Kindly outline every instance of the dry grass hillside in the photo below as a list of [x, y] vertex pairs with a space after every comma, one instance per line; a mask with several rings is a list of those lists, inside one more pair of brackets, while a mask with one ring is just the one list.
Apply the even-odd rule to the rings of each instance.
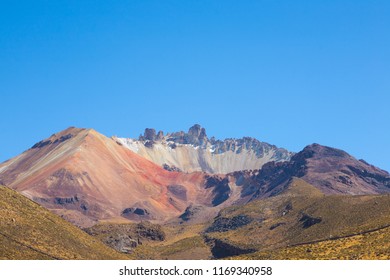
[[293, 179], [285, 193], [279, 196], [261, 200], [257, 200], [243, 206], [230, 207], [223, 210], [206, 231], [206, 236], [214, 244], [212, 249], [214, 256], [225, 257], [254, 252], [270, 251], [285, 247], [298, 245], [303, 243], [324, 241], [379, 229], [390, 225], [390, 195], [344, 196], [339, 195], [325, 196], [318, 192], [318, 190], [300, 179]]
[[128, 255], [120, 254], [66, 221], [34, 202], [14, 191], [6, 187], [0, 186], [0, 259], [18, 259], [16, 260], [26, 259], [125, 259], [129, 257]]
[[366, 233], [338, 239], [318, 242], [308, 244], [289, 247], [271, 251], [260, 252], [244, 255], [237, 256], [230, 259], [264, 259], [295, 260], [299, 259], [314, 260], [390, 260], [390, 227]]
[[345, 196], [337, 195], [326, 196], [316, 188], [301, 179], [293, 178], [284, 192], [274, 197], [253, 201], [245, 205], [233, 206], [223, 209], [212, 222], [200, 224], [193, 224], [184, 222], [161, 225], [154, 225], [149, 223], [137, 224], [112, 224], [108, 223], [97, 225], [87, 231], [112, 247], [116, 244], [124, 245], [121, 240], [128, 240], [129, 236], [136, 244], [126, 252], [133, 258], [140, 259], [205, 259], [222, 258], [249, 259], [374, 259], [389, 258], [390, 238], [390, 200], [390, 195]]

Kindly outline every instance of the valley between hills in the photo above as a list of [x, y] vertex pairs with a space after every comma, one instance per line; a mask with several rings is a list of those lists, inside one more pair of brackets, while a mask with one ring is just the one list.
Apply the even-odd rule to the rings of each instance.
[[20, 155], [0, 164], [0, 259], [390, 259], [390, 174], [341, 150], [316, 144], [309, 145], [297, 153], [251, 138], [217, 140], [207, 136], [206, 130], [199, 125], [195, 125], [186, 132], [166, 133], [149, 128], [137, 139], [104, 136], [95, 130], [71, 127], [37, 143]]

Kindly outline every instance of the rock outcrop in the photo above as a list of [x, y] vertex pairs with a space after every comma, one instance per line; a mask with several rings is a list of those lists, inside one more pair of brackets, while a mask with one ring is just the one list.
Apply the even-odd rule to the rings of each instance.
[[272, 161], [280, 162], [289, 160], [293, 154], [285, 149], [277, 147], [250, 137], [246, 137], [239, 139], [232, 139], [218, 140], [213, 137], [209, 138], [206, 133], [206, 129], [197, 124], [189, 129], [187, 133], [183, 131], [164, 134], [161, 130], [157, 135], [155, 129], [147, 128], [144, 133], [139, 139], [121, 138], [114, 138], [119, 144], [148, 159], [165, 168], [172, 166], [183, 172], [190, 172], [201, 171], [209, 173], [225, 174], [236, 171], [248, 169], [259, 169], [266, 163]]

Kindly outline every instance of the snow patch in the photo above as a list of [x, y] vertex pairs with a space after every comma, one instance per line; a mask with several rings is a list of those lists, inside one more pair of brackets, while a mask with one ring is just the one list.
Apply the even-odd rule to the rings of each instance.
[[123, 146], [136, 153], [138, 153], [139, 149], [139, 145], [141, 145], [137, 142], [139, 141], [135, 141], [129, 138], [116, 138], [117, 141], [123, 145]]

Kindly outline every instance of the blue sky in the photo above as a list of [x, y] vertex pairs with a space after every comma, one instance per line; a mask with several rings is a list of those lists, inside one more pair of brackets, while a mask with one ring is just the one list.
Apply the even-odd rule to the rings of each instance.
[[297, 152], [305, 146], [314, 142], [343, 149], [352, 154], [384, 169], [390, 170], [389, 128], [390, 112], [390, 1], [288, 1], [268, 0], [246, 1], [45, 1], [2, 1], [0, 3], [0, 82], [1, 112], [0, 162], [13, 157], [32, 146], [36, 142], [70, 126], [91, 127], [108, 136], [115, 135], [135, 138], [147, 127], [170, 131], [187, 130], [194, 122], [206, 127], [209, 136], [220, 138], [250, 136]]

